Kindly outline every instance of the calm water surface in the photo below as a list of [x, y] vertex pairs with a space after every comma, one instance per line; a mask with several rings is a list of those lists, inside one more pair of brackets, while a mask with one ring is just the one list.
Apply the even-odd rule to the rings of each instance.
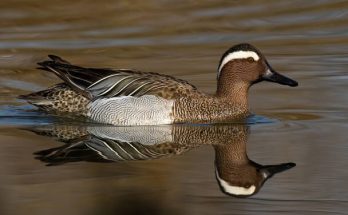
[[[63, 210], [68, 214], [131, 214], [149, 213], [154, 214], [347, 214], [348, 204], [347, 166], [348, 160], [347, 110], [348, 104], [347, 88], [348, 72], [348, 1], [175, 1], [156, 0], [144, 1], [72, 1], [2, 0], [0, 7], [0, 214], [61, 214]], [[45, 88], [60, 81], [56, 76], [35, 69], [37, 62], [45, 59], [47, 54], [57, 54], [76, 64], [97, 67], [133, 68], [144, 71], [159, 72], [185, 79], [207, 92], [215, 92], [217, 64], [222, 53], [231, 46], [241, 42], [251, 42], [266, 55], [269, 62], [277, 71], [299, 81], [300, 87], [292, 88], [270, 83], [262, 83], [252, 87], [250, 94], [250, 106], [255, 116], [251, 117], [246, 125], [224, 125], [226, 130], [216, 131], [206, 127], [194, 129], [208, 129], [203, 132], [181, 139], [185, 144], [174, 138], [173, 144], [159, 145], [174, 137], [185, 137], [188, 131], [174, 132], [173, 128], [157, 131], [109, 131], [108, 134], [128, 135], [124, 142], [137, 142], [138, 146], [121, 144], [118, 150], [127, 150], [131, 147], [142, 147], [144, 156], [139, 160], [126, 153], [117, 159], [110, 154], [101, 156], [84, 143], [69, 151], [63, 142], [80, 135], [96, 138], [105, 133], [99, 125], [93, 125], [94, 130], [88, 129], [88, 124], [41, 113], [23, 101], [16, 99], [17, 95]], [[247, 148], [242, 152], [251, 160], [263, 165], [293, 162], [298, 166], [279, 174], [267, 181], [257, 194], [243, 199], [229, 196], [221, 192], [215, 176], [217, 151], [223, 146], [241, 144]], [[231, 142], [227, 142], [229, 131], [242, 130], [240, 135], [231, 134]], [[158, 146], [164, 146], [165, 151], [152, 151]], [[150, 135], [164, 132], [161, 137]], [[148, 136], [137, 139], [140, 133]]]

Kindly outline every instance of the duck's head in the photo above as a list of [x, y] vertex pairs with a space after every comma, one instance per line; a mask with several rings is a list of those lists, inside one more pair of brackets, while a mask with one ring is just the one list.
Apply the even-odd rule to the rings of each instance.
[[276, 72], [269, 64], [264, 56], [253, 46], [244, 42], [243, 44], [239, 44], [232, 47], [224, 53], [220, 61], [218, 69], [218, 81], [223, 79], [233, 83], [240, 82], [248, 84], [249, 86], [253, 84], [264, 80], [294, 87], [298, 85], [297, 82], [287, 77]]
[[249, 197], [256, 194], [261, 188], [266, 181], [274, 175], [292, 168], [297, 164], [293, 163], [286, 163], [274, 165], [268, 165], [264, 166], [256, 163], [250, 160], [247, 165], [236, 165], [230, 169], [226, 168], [222, 168], [216, 163], [215, 170], [216, 178], [218, 182], [219, 186], [224, 193], [231, 196], [244, 198]]

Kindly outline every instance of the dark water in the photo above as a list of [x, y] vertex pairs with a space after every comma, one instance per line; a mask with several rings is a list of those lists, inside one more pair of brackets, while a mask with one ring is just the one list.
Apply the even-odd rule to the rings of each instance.
[[[348, 173], [347, 98], [348, 62], [348, 1], [340, 1], [131, 1], [42, 1], [6, 0], [0, 2], [0, 190], [0, 214], [76, 214], [137, 214], [141, 213], [162, 214], [347, 214], [348, 204], [347, 183]], [[148, 131], [136, 130], [99, 131], [105, 128], [38, 112], [21, 100], [16, 99], [17, 95], [45, 88], [59, 81], [55, 76], [35, 69], [37, 62], [45, 59], [47, 54], [60, 55], [72, 62], [85, 66], [127, 68], [163, 73], [186, 79], [206, 92], [214, 92], [217, 63], [222, 53], [231, 46], [241, 42], [251, 42], [264, 53], [272, 66], [278, 71], [300, 82], [299, 88], [291, 88], [269, 83], [262, 83], [252, 87], [250, 94], [250, 106], [255, 115], [244, 125], [195, 126], [186, 128], [161, 127]], [[296, 163], [296, 167], [276, 175], [267, 181], [258, 193], [248, 198], [237, 198], [226, 195], [220, 190], [216, 175], [216, 155], [222, 152], [235, 151], [237, 145], [247, 147], [239, 153], [257, 164], [267, 165], [291, 162]], [[86, 138], [107, 139], [104, 133], [117, 135], [108, 139], [118, 140], [112, 151], [125, 150], [116, 157], [104, 149], [86, 144]], [[221, 165], [227, 164], [236, 168], [236, 159], [222, 159]], [[131, 147], [138, 147], [142, 155], [130, 153]], [[150, 136], [155, 133], [164, 135]]]

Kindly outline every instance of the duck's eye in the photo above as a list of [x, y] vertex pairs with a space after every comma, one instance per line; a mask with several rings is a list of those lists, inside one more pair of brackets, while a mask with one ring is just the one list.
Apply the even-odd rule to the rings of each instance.
[[253, 57], [248, 57], [247, 60], [249, 62], [254, 62], [255, 61]]

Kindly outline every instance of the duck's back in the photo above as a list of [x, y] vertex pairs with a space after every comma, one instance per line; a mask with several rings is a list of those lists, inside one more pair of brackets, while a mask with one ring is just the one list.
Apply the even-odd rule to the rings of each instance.
[[174, 99], [191, 96], [195, 94], [200, 94], [194, 86], [183, 80], [169, 76], [156, 73], [149, 73], [123, 69], [108, 69], [86, 68], [73, 65], [59, 57], [50, 55], [51, 60], [46, 61], [39, 63], [41, 69], [52, 72], [62, 79], [64, 83], [58, 84], [48, 89], [22, 96], [20, 97], [46, 111], [63, 112], [67, 112], [82, 115], [93, 115], [101, 112], [110, 112], [106, 109], [116, 105], [125, 105], [129, 110], [129, 106], [137, 106], [137, 110], [142, 109], [152, 109], [156, 111], [156, 104], [162, 107], [157, 112], [164, 108], [168, 108]]

